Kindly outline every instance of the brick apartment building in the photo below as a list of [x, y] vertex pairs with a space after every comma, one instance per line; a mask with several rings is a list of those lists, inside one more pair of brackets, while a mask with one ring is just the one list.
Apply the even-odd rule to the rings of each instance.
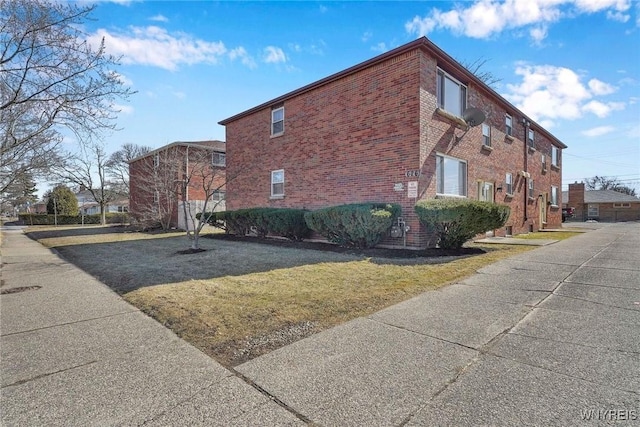
[[[154, 223], [163, 222], [165, 226], [183, 229], [193, 229], [193, 223], [185, 217], [182, 205], [182, 189], [184, 189], [188, 207], [193, 216], [201, 210], [208, 192], [212, 195], [206, 209], [225, 210], [226, 145], [223, 141], [211, 140], [212, 141], [175, 142], [159, 148], [129, 162], [130, 193], [129, 208], [132, 219], [144, 223]], [[188, 185], [183, 184], [188, 181]]]
[[568, 185], [568, 191], [563, 192], [562, 197], [563, 207], [571, 207], [575, 210], [571, 221], [578, 221], [595, 220], [601, 222], [614, 222], [635, 221], [640, 220], [640, 198], [611, 190], [585, 190], [585, 183], [576, 183]]
[[[413, 209], [417, 199], [456, 197], [486, 200], [509, 205], [512, 212], [505, 228], [495, 231], [496, 235], [515, 234], [543, 228], [561, 226], [561, 151], [565, 145], [485, 84], [425, 37], [417, 40], [219, 122], [226, 127], [228, 164], [227, 172], [235, 177], [228, 184], [227, 209], [264, 206], [314, 209], [339, 204], [369, 201], [400, 203], [409, 230], [406, 236], [407, 246], [424, 247], [428, 238]], [[486, 118], [483, 123], [468, 124], [462, 117], [472, 107], [481, 110]], [[388, 237], [383, 244], [402, 245], [403, 240]]]

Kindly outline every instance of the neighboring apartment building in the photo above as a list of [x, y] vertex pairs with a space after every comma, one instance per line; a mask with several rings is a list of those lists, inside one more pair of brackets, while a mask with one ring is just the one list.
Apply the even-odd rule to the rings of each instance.
[[[414, 212], [414, 204], [421, 199], [448, 197], [486, 200], [509, 205], [512, 212], [505, 228], [495, 231], [496, 235], [515, 234], [548, 227], [561, 227], [561, 152], [565, 145], [490, 88], [425, 37], [257, 106], [220, 122], [226, 129], [228, 164], [227, 172], [235, 177], [228, 184], [227, 208], [231, 210], [257, 206], [290, 207], [313, 209], [339, 204], [370, 201], [400, 203], [403, 217], [410, 229], [405, 237], [408, 246], [425, 247], [429, 238]], [[470, 127], [463, 117], [471, 106], [481, 110], [486, 119]], [[388, 237], [383, 244], [402, 245], [403, 240]]]
[[[226, 145], [223, 141], [211, 140], [212, 141], [175, 142], [159, 148], [129, 162], [130, 210], [132, 220], [145, 224], [161, 224], [166, 228], [193, 229], [193, 223], [189, 218], [200, 212], [208, 195], [210, 199], [206, 210], [225, 210]], [[187, 201], [187, 208], [189, 212], [185, 218], [182, 200]]]
[[579, 221], [594, 220], [602, 222], [614, 222], [635, 221], [640, 220], [640, 198], [611, 190], [589, 190], [585, 191], [585, 183], [577, 183], [569, 184], [568, 191], [564, 191], [562, 195], [563, 207], [569, 207], [574, 208], [574, 212], [572, 221]]

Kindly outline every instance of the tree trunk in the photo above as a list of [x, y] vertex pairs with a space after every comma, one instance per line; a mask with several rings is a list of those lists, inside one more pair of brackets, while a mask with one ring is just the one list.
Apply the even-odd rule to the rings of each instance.
[[106, 211], [104, 203], [101, 203], [100, 205], [101, 221], [101, 225], [106, 225]]

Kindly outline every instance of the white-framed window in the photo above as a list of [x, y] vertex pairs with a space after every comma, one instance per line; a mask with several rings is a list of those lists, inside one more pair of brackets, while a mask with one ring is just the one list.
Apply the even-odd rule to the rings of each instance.
[[217, 166], [225, 166], [226, 162], [226, 153], [218, 152], [213, 152], [212, 155], [212, 165]]
[[529, 179], [528, 184], [528, 196], [530, 199], [534, 199], [534, 181], [533, 179]]
[[513, 177], [512, 173], [506, 173], [505, 178], [505, 190], [507, 195], [513, 195]]
[[272, 109], [271, 114], [271, 135], [278, 135], [284, 133], [284, 107], [280, 107]]
[[437, 194], [467, 197], [467, 165], [466, 161], [443, 155], [439, 153], [436, 157], [436, 172]]
[[158, 168], [160, 163], [160, 157], [159, 153], [155, 153], [153, 160], [153, 166], [154, 168]]
[[613, 203], [613, 208], [630, 208], [631, 206], [631, 204], [629, 203]]
[[462, 113], [466, 108], [466, 86], [439, 68], [437, 74], [437, 87], [438, 107], [457, 116], [462, 117]]
[[558, 206], [558, 187], [556, 186], [551, 186], [551, 190], [550, 201], [552, 206]]
[[211, 196], [212, 201], [216, 202], [223, 201], [226, 199], [226, 192], [223, 190], [215, 190], [212, 194], [212, 198]]
[[284, 196], [284, 169], [276, 170], [271, 172], [271, 197], [280, 197]]
[[508, 114], [506, 114], [505, 117], [505, 124], [506, 128], [505, 131], [507, 135], [512, 136], [513, 132], [512, 120], [512, 116]]
[[534, 149], [535, 149], [535, 134], [533, 130], [532, 129], [528, 129], [528, 144], [529, 148]]
[[554, 146], [552, 146], [551, 157], [551, 162], [552, 166], [558, 167], [559, 165], [559, 157], [560, 153], [558, 148]]
[[478, 182], [478, 201], [494, 202], [494, 186], [493, 182]]
[[160, 194], [158, 190], [154, 191], [154, 198], [153, 200], [154, 204], [158, 204], [160, 199]]
[[483, 145], [489, 147], [491, 147], [491, 128], [488, 124], [484, 123], [482, 125], [482, 133]]
[[547, 166], [546, 157], [544, 154], [541, 154], [541, 156], [542, 170], [545, 171], [547, 170]]
[[598, 218], [599, 216], [599, 205], [597, 204], [589, 204], [588, 207], [588, 218]]

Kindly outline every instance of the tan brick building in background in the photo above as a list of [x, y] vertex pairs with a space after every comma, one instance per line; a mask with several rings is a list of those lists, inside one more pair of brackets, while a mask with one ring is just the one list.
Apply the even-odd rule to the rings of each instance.
[[[227, 175], [235, 177], [228, 182], [227, 210], [254, 207], [290, 207], [312, 209], [341, 204], [370, 201], [399, 203], [403, 210], [402, 215], [410, 229], [406, 236], [406, 245], [414, 247], [424, 247], [428, 239], [414, 212], [415, 201], [426, 198], [455, 197], [486, 200], [510, 205], [511, 215], [504, 229], [496, 230], [496, 235], [515, 234], [543, 228], [561, 226], [561, 151], [565, 145], [485, 84], [425, 37], [221, 121], [226, 128]], [[486, 120], [469, 127], [463, 116], [471, 106], [484, 112]], [[388, 237], [384, 243], [400, 245], [404, 240]]]

